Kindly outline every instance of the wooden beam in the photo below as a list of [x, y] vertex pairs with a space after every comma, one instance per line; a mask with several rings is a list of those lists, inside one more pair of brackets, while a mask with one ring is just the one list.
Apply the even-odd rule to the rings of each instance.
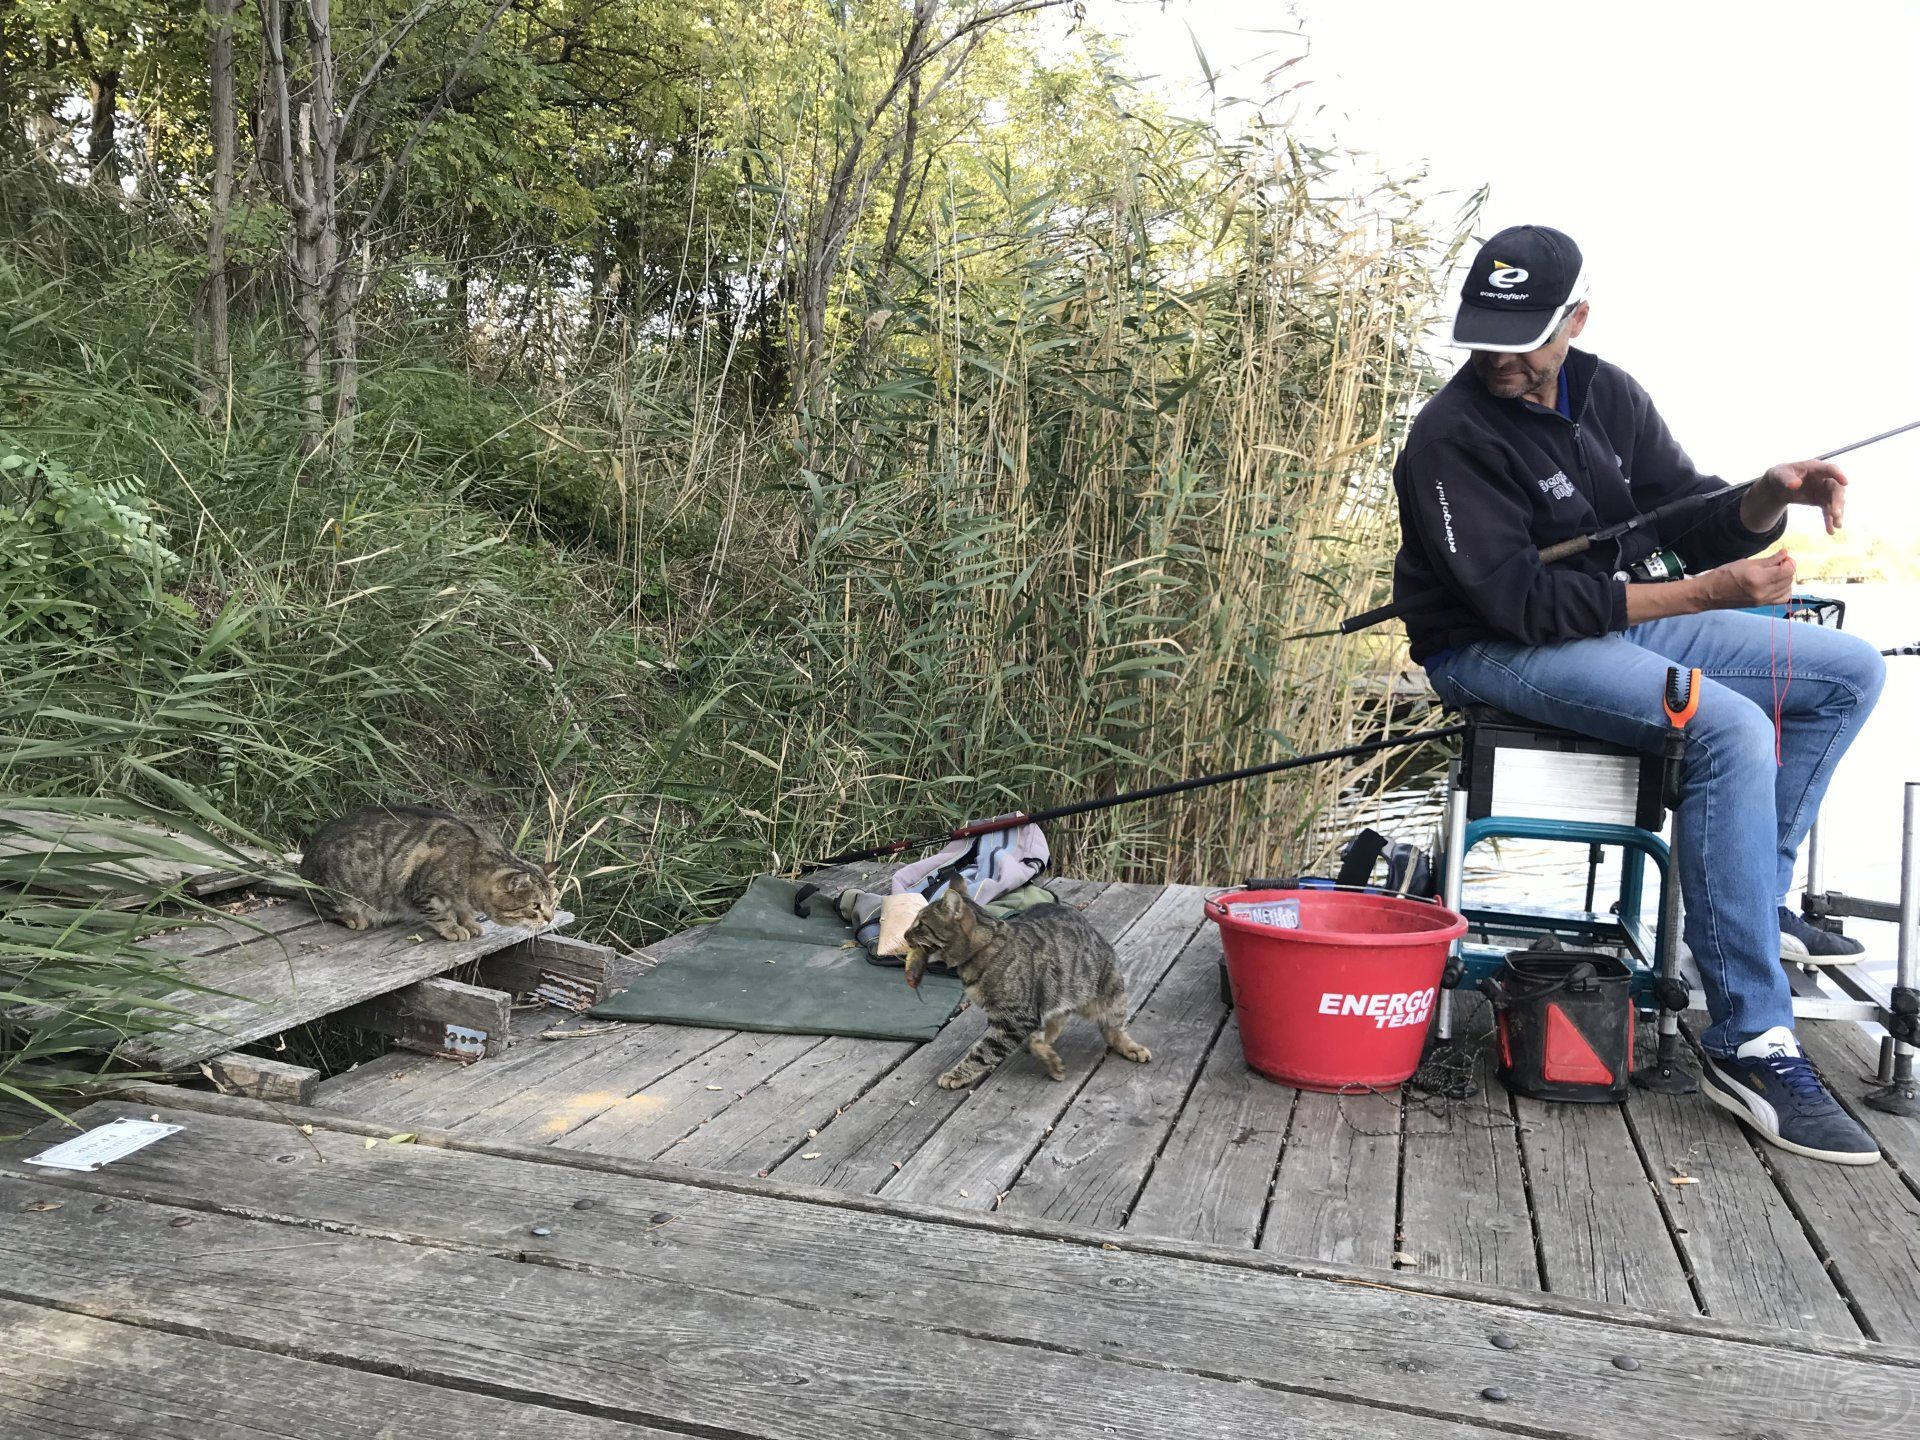
[[52, 1440], [256, 1440], [270, 1428], [281, 1434], [344, 1437], [441, 1434], [539, 1435], [544, 1440], [684, 1440], [684, 1431], [668, 1432], [356, 1369], [127, 1325], [0, 1299], [0, 1332], [10, 1364], [0, 1369], [0, 1413], [12, 1433]]
[[309, 1104], [321, 1078], [319, 1070], [234, 1051], [210, 1058], [207, 1065], [213, 1079], [226, 1092], [278, 1103]]
[[343, 1023], [393, 1037], [397, 1045], [424, 1053], [469, 1060], [499, 1053], [506, 1046], [511, 1015], [511, 997], [507, 992], [436, 978], [421, 981], [339, 1012]]
[[543, 934], [518, 942], [486, 957], [479, 968], [480, 977], [487, 985], [519, 995], [531, 995], [566, 1009], [582, 1012], [610, 995], [612, 987], [611, 969], [616, 953], [610, 948], [552, 934]]

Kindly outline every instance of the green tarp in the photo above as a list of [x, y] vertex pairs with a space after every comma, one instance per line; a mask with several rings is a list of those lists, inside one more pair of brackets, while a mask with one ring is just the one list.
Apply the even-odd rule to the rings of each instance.
[[792, 913], [796, 883], [765, 876], [754, 879], [745, 895], [687, 953], [676, 956], [592, 1010], [594, 1018], [674, 1023], [724, 1029], [922, 1041], [933, 1037], [958, 1005], [962, 987], [955, 977], [929, 973], [917, 993], [907, 985], [901, 969], [871, 965], [826, 897], [815, 896], [804, 919]]

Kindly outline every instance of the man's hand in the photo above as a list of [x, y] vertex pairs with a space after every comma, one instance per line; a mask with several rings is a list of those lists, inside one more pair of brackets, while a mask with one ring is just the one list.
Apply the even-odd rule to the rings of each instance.
[[1797, 569], [1790, 553], [1781, 551], [1762, 557], [1751, 557], [1670, 583], [1630, 583], [1626, 587], [1627, 615], [1629, 625], [1666, 617], [1781, 603], [1790, 598]]
[[1802, 504], [1822, 509], [1828, 535], [1842, 527], [1847, 479], [1838, 467], [1826, 461], [1800, 461], [1773, 466], [1751, 486], [1741, 500], [1741, 522], [1751, 531], [1762, 534], [1777, 524], [1789, 504]]
[[1704, 573], [1700, 578], [1704, 583], [1708, 608], [1719, 609], [1778, 604], [1791, 597], [1797, 567], [1789, 552], [1782, 550], [1769, 555], [1743, 559]]

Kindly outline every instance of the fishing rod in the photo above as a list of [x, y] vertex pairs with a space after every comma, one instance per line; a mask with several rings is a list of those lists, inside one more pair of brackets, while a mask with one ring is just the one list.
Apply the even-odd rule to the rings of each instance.
[[1404, 736], [1362, 743], [1210, 775], [1205, 775], [1032, 812], [1016, 812], [966, 824], [939, 834], [849, 851], [798, 867], [798, 873], [804, 874], [833, 866], [856, 863], [1011, 829], [1027, 823], [1038, 824], [1124, 805], [1248, 779], [1333, 760], [1362, 757], [1390, 748], [1411, 746], [1463, 734], [1468, 727], [1463, 723], [1409, 733]]
[[[1758, 477], [1709, 494], [1684, 496], [1646, 512], [1588, 534], [1574, 537], [1539, 551], [1542, 563], [1551, 563], [1581, 555], [1597, 545], [1615, 540], [1653, 523], [1706, 503], [1722, 500], [1726, 494], [1743, 492], [1765, 477]], [[1350, 634], [1447, 599], [1451, 592], [1443, 586], [1346, 618], [1336, 626], [1286, 637], [1290, 641]], [[1814, 459], [1826, 461], [1920, 427], [1919, 419], [1821, 454]]]

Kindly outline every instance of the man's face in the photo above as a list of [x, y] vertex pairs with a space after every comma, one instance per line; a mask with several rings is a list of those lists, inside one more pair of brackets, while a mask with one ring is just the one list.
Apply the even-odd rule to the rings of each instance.
[[1557, 402], [1557, 385], [1559, 373], [1573, 339], [1582, 332], [1589, 305], [1583, 300], [1544, 345], [1530, 351], [1514, 353], [1474, 350], [1470, 358], [1473, 368], [1489, 392], [1500, 398], [1528, 398], [1551, 407]]

